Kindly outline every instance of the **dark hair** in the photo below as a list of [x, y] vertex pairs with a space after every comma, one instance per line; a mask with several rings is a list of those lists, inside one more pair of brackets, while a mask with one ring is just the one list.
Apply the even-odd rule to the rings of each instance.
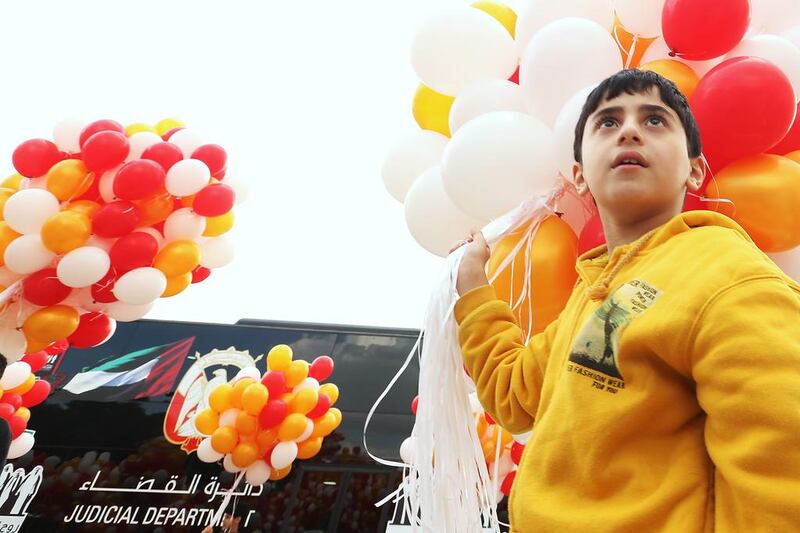
[[575, 161], [582, 162], [582, 144], [585, 126], [589, 116], [596, 111], [602, 101], [615, 98], [624, 92], [628, 94], [641, 94], [654, 87], [658, 88], [661, 100], [677, 114], [682, 124], [686, 135], [688, 148], [688, 156], [692, 158], [700, 156], [702, 150], [699, 130], [686, 98], [671, 81], [654, 72], [635, 69], [627, 69], [620, 71], [601, 82], [588, 96], [576, 126], [573, 149]]
[[7, 365], [8, 364], [7, 359], [4, 354], [0, 353], [0, 376], [1, 378], [6, 369]]

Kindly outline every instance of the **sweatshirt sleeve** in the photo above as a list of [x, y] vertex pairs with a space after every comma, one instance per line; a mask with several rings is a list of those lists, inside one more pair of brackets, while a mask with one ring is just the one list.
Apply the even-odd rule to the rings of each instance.
[[538, 406], [547, 361], [553, 336], [557, 327], [557, 320], [552, 323], [541, 333], [533, 337], [528, 345], [524, 344], [523, 335], [508, 304], [496, 298], [493, 287], [487, 285], [469, 291], [460, 298], [455, 307], [455, 318], [459, 325], [459, 340], [465, 363], [476, 385], [479, 400], [484, 407], [501, 426], [513, 433], [521, 433], [531, 429]]
[[716, 526], [719, 531], [796, 531], [800, 519], [800, 295], [782, 279], [769, 277], [748, 280], [720, 291], [706, 306], [697, 318], [690, 361], [699, 403], [707, 415], [705, 437], [707, 449], [716, 467], [715, 480]]

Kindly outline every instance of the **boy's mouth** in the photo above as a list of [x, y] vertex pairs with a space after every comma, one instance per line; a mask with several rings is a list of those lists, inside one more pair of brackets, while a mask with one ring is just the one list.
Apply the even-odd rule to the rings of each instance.
[[640, 153], [633, 151], [626, 151], [618, 154], [614, 159], [611, 165], [612, 169], [623, 168], [633, 168], [638, 167], [645, 168], [649, 166], [645, 157]]

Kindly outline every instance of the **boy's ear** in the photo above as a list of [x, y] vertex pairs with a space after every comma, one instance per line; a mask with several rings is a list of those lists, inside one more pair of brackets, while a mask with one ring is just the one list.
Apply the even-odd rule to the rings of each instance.
[[694, 191], [698, 191], [704, 182], [705, 176], [705, 159], [702, 156], [690, 159], [690, 173], [686, 181], [686, 185], [689, 190]]
[[578, 194], [582, 196], [589, 192], [588, 185], [586, 182], [583, 172], [582, 164], [576, 162], [573, 166], [573, 181], [576, 187]]

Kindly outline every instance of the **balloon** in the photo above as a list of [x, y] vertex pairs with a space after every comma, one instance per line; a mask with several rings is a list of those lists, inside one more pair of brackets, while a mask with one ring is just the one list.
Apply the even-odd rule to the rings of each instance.
[[578, 254], [581, 255], [588, 251], [605, 244], [605, 240], [604, 229], [599, 214], [596, 213], [588, 220], [580, 234], [578, 244]]
[[445, 136], [435, 132], [427, 131], [419, 131], [403, 139], [394, 146], [387, 155], [382, 166], [382, 175], [384, 183], [389, 193], [398, 201], [403, 202], [409, 189], [418, 176], [426, 170], [440, 164], [441, 158], [448, 140]]
[[277, 399], [273, 399], [268, 401], [259, 414], [259, 422], [262, 428], [269, 428], [277, 426], [283, 422], [287, 415], [288, 411], [288, 407], [284, 401]]
[[492, 283], [499, 298], [510, 303], [521, 328], [532, 335], [541, 331], [558, 316], [566, 303], [578, 277], [574, 267], [577, 257], [577, 237], [567, 223], [557, 216], [549, 216], [542, 221], [530, 244], [530, 276], [528, 280], [529, 293], [523, 296], [526, 267], [525, 262], [526, 255], [525, 244], [517, 253], [513, 262], [513, 280], [511, 264], [498, 274], [498, 269], [528, 233], [528, 226], [505, 237], [493, 248], [488, 267], [488, 276], [491, 281], [497, 275]]
[[27, 342], [24, 334], [16, 329], [10, 328], [2, 328], [0, 331], [0, 351], [6, 358], [8, 362], [13, 362], [18, 360], [26, 353]]
[[53, 133], [53, 139], [60, 150], [69, 153], [76, 153], [80, 152], [80, 134], [86, 124], [82, 120], [75, 118], [70, 118], [60, 121], [55, 127]]
[[169, 171], [172, 166], [183, 159], [183, 155], [180, 149], [174, 144], [166, 142], [159, 142], [148, 147], [142, 152], [141, 159], [146, 160], [151, 160], [159, 164], [165, 172]]
[[525, 446], [517, 442], [513, 442], [511, 449], [511, 459], [515, 465], [519, 465], [521, 460], [522, 454], [524, 450]]
[[89, 312], [80, 316], [80, 321], [78, 327], [74, 333], [68, 337], [71, 346], [77, 348], [90, 348], [102, 344], [112, 336], [116, 328], [116, 322], [105, 314], [98, 312]]
[[161, 296], [163, 298], [172, 297], [184, 291], [191, 284], [192, 278], [192, 274], [190, 273], [189, 273], [167, 278], [167, 284], [165, 289]]
[[95, 234], [101, 237], [112, 238], [128, 234], [135, 229], [140, 222], [140, 214], [137, 206], [128, 201], [118, 200], [107, 204], [102, 207], [95, 216], [93, 220], [93, 230]]
[[507, 80], [492, 79], [478, 81], [465, 88], [459, 95], [452, 104], [449, 115], [449, 126], [447, 135], [451, 136], [449, 132], [456, 132], [461, 126], [474, 118], [487, 113], [497, 111], [512, 111], [525, 112], [524, 97], [519, 85]]
[[52, 216], [59, 212], [60, 208], [58, 199], [49, 191], [41, 189], [25, 189], [15, 193], [6, 201], [3, 211], [3, 218], [13, 230], [22, 234], [28, 234], [39, 233], [44, 223]]
[[706, 60], [720, 56], [731, 50], [740, 41], [747, 31], [749, 19], [749, 0], [729, 0], [722, 2], [715, 0], [666, 0], [662, 12], [662, 31], [664, 39], [670, 48], [678, 57], [693, 60]]
[[335, 384], [331, 383], [327, 383], [320, 386], [319, 393], [327, 396], [331, 399], [331, 404], [335, 404], [339, 397], [339, 389]]
[[126, 162], [140, 159], [144, 151], [151, 146], [162, 142], [162, 138], [155, 133], [150, 131], [141, 131], [129, 136], [129, 144], [130, 146], [128, 155], [125, 159]]
[[13, 189], [14, 190], [18, 190], [24, 177], [18, 173], [14, 173], [6, 178], [0, 183], [0, 187]]
[[161, 296], [166, 288], [167, 282], [165, 274], [160, 269], [149, 267], [140, 267], [132, 270], [122, 275], [116, 282], [113, 290], [114, 294], [121, 302], [133, 305], [143, 305], [152, 302]]
[[70, 295], [72, 289], [62, 284], [58, 279], [54, 268], [47, 268], [34, 273], [25, 278], [23, 282], [23, 294], [24, 298], [35, 305], [42, 306], [47, 306], [54, 305], [62, 301]]
[[117, 199], [114, 193], [114, 183], [117, 173], [121, 167], [121, 165], [103, 173], [98, 181], [98, 192], [103, 201], [107, 203], [110, 203]]
[[401, 444], [400, 450], [400, 454], [401, 458], [404, 463], [409, 465], [413, 463], [415, 446], [416, 445], [414, 437], [407, 437]]
[[185, 124], [181, 121], [177, 119], [173, 118], [165, 118], [155, 124], [155, 128], [157, 133], [162, 136], [169, 131], [174, 129], [179, 128], [185, 127]]
[[251, 442], [242, 442], [236, 446], [232, 453], [233, 463], [240, 468], [247, 468], [258, 458], [258, 448], [256, 444]]
[[309, 376], [321, 382], [330, 377], [334, 369], [334, 362], [331, 357], [323, 355], [316, 358], [312, 363], [309, 370]]
[[28, 339], [34, 339], [43, 342], [52, 342], [56, 340], [68, 337], [77, 329], [79, 322], [79, 316], [78, 311], [71, 307], [62, 305], [55, 305], [40, 309], [31, 314], [23, 323], [23, 331]]
[[313, 420], [317, 419], [321, 417], [330, 409], [331, 405], [331, 401], [329, 397], [323, 394], [318, 394], [318, 399], [317, 403], [311, 411], [306, 414], [307, 417]]
[[142, 226], [147, 226], [164, 222], [173, 211], [175, 205], [173, 197], [167, 193], [163, 193], [141, 200], [133, 202], [137, 206], [140, 218], [138, 223]]
[[[622, 68], [618, 47], [606, 29], [593, 21], [574, 18], [565, 18], [548, 24], [533, 36], [525, 51], [520, 63], [520, 83], [529, 112], [549, 125], [554, 124], [557, 114], [569, 98], [582, 88], [599, 82]], [[558, 66], [558, 71], [569, 74], [553, 75], [554, 64]]]
[[774, 64], [789, 78], [795, 93], [795, 100], [800, 100], [800, 49], [787, 39], [774, 35], [757, 35], [748, 38], [739, 43], [733, 50], [727, 54], [726, 58], [745, 57], [758, 57], [766, 60]]
[[298, 445], [294, 442], [290, 441], [288, 442], [281, 442], [277, 444], [275, 448], [274, 448], [270, 457], [270, 463], [274, 469], [282, 469], [289, 466], [294, 461], [297, 456], [298, 450]]
[[287, 388], [293, 388], [308, 377], [309, 365], [307, 361], [301, 360], [294, 360], [285, 371]]
[[444, 189], [456, 205], [466, 213], [481, 219], [489, 220], [503, 214], [531, 196], [547, 194], [552, 187], [556, 169], [553, 153], [551, 131], [539, 120], [526, 114], [513, 112], [495, 112], [481, 116], [464, 125], [454, 136], [444, 153], [442, 164], [442, 173]]
[[197, 240], [203, 233], [206, 227], [206, 220], [201, 216], [192, 211], [190, 208], [182, 208], [174, 211], [166, 220], [164, 227], [164, 233], [167, 241], [187, 240], [192, 241]]
[[[31, 415], [30, 410], [26, 407], [21, 407], [16, 411], [15, 415], [23, 419], [27, 424], [30, 420]], [[30, 381], [33, 383], [36, 379], [31, 375]]]
[[124, 200], [139, 200], [147, 198], [162, 191], [164, 187], [165, 171], [159, 164], [153, 161], [143, 159], [131, 161], [122, 166], [116, 175], [113, 186], [115, 196]]
[[8, 365], [0, 378], [0, 386], [6, 393], [13, 394], [19, 394], [19, 392], [12, 390], [24, 384], [32, 374], [30, 364], [20, 361], [16, 362]]
[[96, 172], [100, 172], [108, 170], [124, 162], [129, 153], [130, 147], [127, 137], [122, 133], [114, 131], [102, 131], [91, 135], [82, 146], [82, 154], [83, 160], [87, 167]]
[[483, 227], [487, 221], [466, 214], [450, 199], [444, 188], [440, 167], [434, 167], [424, 172], [414, 183], [406, 196], [404, 209], [407, 227], [418, 244], [434, 255], [446, 258], [453, 243], [467, 235], [471, 229]]
[[555, 154], [559, 171], [563, 177], [570, 181], [573, 181], [573, 167], [576, 163], [574, 156], [575, 129], [585, 103], [594, 86], [592, 85], [580, 90], [568, 100], [559, 113], [555, 121], [553, 134]]
[[[6, 222], [0, 220], [0, 265], [4, 265], [4, 257], [5, 251], [9, 244], [21, 235], [11, 229]], [[4, 279], [0, 280], [1, 285], [8, 286], [19, 278], [20, 274], [12, 274], [16, 278], [12, 279]], [[11, 274], [7, 269], [3, 268], [3, 271]]]
[[291, 465], [290, 465], [282, 469], [274, 469], [270, 476], [270, 481], [277, 481], [286, 478], [291, 472]]
[[46, 182], [47, 190], [55, 196], [61, 201], [66, 201], [80, 196], [86, 192], [92, 184], [95, 178], [94, 174], [90, 172], [82, 160], [75, 159], [66, 159], [55, 164], [49, 169], [46, 175]]
[[267, 368], [271, 371], [284, 371], [288, 368], [292, 361], [293, 355], [293, 351], [288, 345], [280, 344], [270, 349], [267, 356]]
[[507, 79], [515, 70], [517, 63], [514, 41], [507, 31], [490, 16], [482, 11], [464, 6], [446, 11], [426, 22], [418, 32], [412, 43], [411, 60], [413, 68], [424, 84], [442, 94], [455, 96], [466, 86], [478, 80], [496, 78]]
[[110, 260], [108, 254], [100, 248], [89, 246], [85, 246], [71, 251], [61, 258], [57, 266], [57, 274], [59, 279], [63, 284], [74, 288], [87, 287], [101, 280], [108, 273], [110, 266]]
[[22, 406], [22, 399], [20, 395], [11, 393], [4, 393], [2, 397], [2, 402], [3, 402], [12, 406], [14, 413]]
[[268, 389], [262, 383], [254, 383], [247, 387], [242, 394], [241, 402], [244, 410], [251, 415], [258, 415], [266, 404], [269, 397]]
[[794, 122], [790, 130], [779, 143], [768, 150], [768, 153], [779, 155], [785, 155], [795, 151], [800, 150], [800, 103], [798, 106]]
[[516, 475], [516, 470], [506, 475], [500, 487], [501, 492], [506, 496], [510, 495], [512, 486]]
[[307, 440], [303, 442], [298, 445], [298, 451], [297, 458], [302, 459], [308, 459], [312, 458], [318, 454], [321, 449], [323, 440], [320, 436], [316, 438]]
[[94, 216], [101, 208], [100, 204], [94, 201], [86, 200], [76, 200], [66, 205], [64, 209], [85, 215], [91, 220]]
[[194, 152], [204, 144], [203, 140], [193, 131], [186, 129], [181, 129], [168, 137], [169, 141], [179, 147], [186, 158], [190, 157]]
[[206, 164], [212, 176], [216, 176], [226, 169], [227, 161], [227, 154], [223, 147], [216, 144], [206, 144], [200, 146], [192, 152], [191, 159], [199, 160]]
[[501, 23], [513, 38], [515, 34], [515, 28], [517, 20], [517, 14], [509, 7], [503, 4], [489, 0], [479, 0], [471, 4], [471, 7], [481, 10], [488, 14]]
[[230, 384], [225, 383], [219, 385], [211, 391], [208, 402], [211, 408], [217, 413], [221, 413], [233, 407], [231, 400], [231, 396], [233, 388]]
[[140, 319], [152, 309], [152, 303], [141, 305], [133, 305], [118, 301], [116, 302], [112, 302], [106, 309], [107, 314], [118, 322], [131, 322]]
[[194, 423], [196, 428], [201, 434], [210, 435], [219, 427], [219, 418], [218, 414], [214, 412], [214, 410], [210, 408], [206, 408], [197, 414], [194, 419]]
[[657, 36], [661, 34], [661, 16], [664, 3], [665, 0], [615, 0], [614, 7], [617, 16], [625, 29], [634, 34], [648, 37]]
[[242, 397], [245, 389], [255, 382], [255, 379], [248, 377], [239, 380], [233, 384], [233, 390], [231, 394], [231, 399], [232, 403], [237, 409], [241, 409], [242, 405]]
[[268, 480], [271, 473], [271, 469], [264, 460], [255, 460], [247, 469], [245, 475], [245, 479], [250, 486], [260, 486]]
[[196, 452], [198, 459], [206, 463], [212, 463], [223, 459], [224, 455], [223, 453], [218, 452], [214, 449], [210, 438], [205, 438], [200, 443]]
[[0, 403], [0, 418], [7, 421], [16, 413], [16, 409], [11, 405], [7, 403]]
[[192, 283], [199, 283], [203, 281], [209, 277], [211, 272], [209, 268], [199, 266], [192, 271]]
[[110, 131], [124, 134], [125, 130], [121, 124], [112, 120], [105, 119], [93, 122], [87, 125], [81, 132], [79, 138], [79, 144], [80, 148], [83, 148], [88, 139], [96, 133], [104, 131]]
[[235, 429], [229, 426], [225, 426], [216, 429], [211, 437], [211, 443], [214, 450], [220, 453], [228, 453], [232, 452], [239, 440], [238, 434]]
[[657, 73], [673, 82], [684, 96], [688, 99], [692, 97], [700, 79], [698, 75], [687, 65], [679, 61], [668, 59], [660, 59], [644, 64], [640, 69], [646, 71], [651, 71]]
[[223, 267], [229, 263], [233, 258], [233, 248], [229, 241], [222, 237], [207, 238], [200, 246], [201, 252], [201, 257], [200, 264], [205, 267], [211, 269]]
[[[707, 195], [731, 200], [735, 207], [732, 217], [744, 228], [759, 248], [766, 252], [781, 252], [800, 245], [800, 212], [796, 209], [800, 198], [800, 164], [785, 157], [764, 154], [740, 160], [726, 167], [716, 175], [716, 190], [709, 188]], [[725, 204], [720, 204], [719, 210], [726, 210]]]
[[154, 267], [164, 273], [165, 276], [172, 277], [192, 272], [199, 265], [201, 258], [201, 250], [199, 246], [192, 241], [186, 240], [181, 240], [172, 242], [163, 248], [156, 256], [153, 262]]
[[5, 249], [4, 256], [5, 266], [12, 271], [21, 274], [29, 274], [47, 267], [55, 257], [53, 253], [45, 247], [39, 235], [36, 234], [21, 236], [11, 241]]
[[792, 26], [800, 23], [800, 13], [797, 12], [797, 4], [791, 0], [750, 0], [750, 33], [778, 33]]
[[119, 238], [113, 245], [109, 253], [111, 264], [117, 273], [121, 274], [137, 268], [151, 266], [158, 251], [158, 242], [152, 235], [139, 231], [135, 231]]
[[613, 0], [561, 0], [557, 2], [550, 0], [529, 0], [526, 4], [526, 9], [520, 12], [516, 25], [515, 34], [518, 54], [522, 56], [532, 37], [541, 29], [554, 21], [568, 17], [577, 17], [594, 21], [606, 30], [611, 30], [613, 21]]
[[450, 127], [448, 124], [448, 118], [454, 98], [437, 92], [423, 84], [419, 84], [414, 96], [412, 104], [412, 112], [416, 122], [424, 130], [428, 130], [436, 132], [448, 137], [450, 136]]
[[[149, 125], [145, 123], [132, 123], [125, 127], [125, 134], [129, 137], [141, 132], [149, 132], [155, 134], [158, 132], [154, 127]], [[159, 138], [160, 141], [160, 135]]]
[[15, 149], [12, 156], [12, 161], [14, 166], [18, 173], [25, 177], [32, 178], [45, 175], [52, 166], [62, 159], [62, 155], [57, 146], [53, 143], [44, 139], [33, 139], [24, 142]]
[[[701, 79], [691, 100], [691, 107], [699, 127], [705, 154], [713, 170], [718, 170], [733, 161], [763, 152], [778, 143], [790, 129], [796, 109], [795, 95], [788, 79], [776, 66], [760, 58], [740, 58], [725, 60]], [[742, 128], [740, 124], [757, 124], [758, 127]]]
[[270, 397], [277, 397], [285, 392], [286, 388], [286, 378], [282, 371], [268, 371], [261, 380], [261, 382], [268, 390]]
[[92, 231], [92, 225], [90, 219], [85, 215], [76, 211], [64, 210], [50, 217], [43, 225], [41, 231], [41, 239], [45, 247], [57, 254], [62, 255], [82, 246], [88, 241]]
[[14, 415], [9, 418], [8, 423], [11, 430], [12, 439], [16, 439], [22, 435], [26, 428], [27, 424], [24, 419], [18, 416]]
[[51, 386], [49, 382], [45, 380], [39, 379], [35, 381], [35, 382], [32, 388], [26, 393], [22, 395], [22, 402], [25, 407], [29, 408], [34, 407], [44, 401], [51, 392]]
[[290, 409], [293, 413], [297, 413], [305, 415], [315, 408], [319, 400], [318, 392], [312, 388], [307, 388], [297, 392], [291, 405], [290, 404]]
[[[27, 363], [30, 367], [32, 372], [37, 372], [44, 367], [48, 360], [49, 355], [44, 351], [37, 351], [39, 352], [29, 353], [22, 357], [21, 361]], [[0, 353], [4, 353], [1, 349]]]
[[240, 411], [235, 420], [235, 428], [240, 435], [251, 436], [255, 435], [257, 433], [259, 426], [256, 416], [243, 411]]
[[206, 218], [206, 226], [202, 236], [209, 237], [214, 237], [222, 235], [231, 229], [234, 223], [234, 214], [232, 210], [222, 215], [215, 217], [210, 217]]
[[412, 401], [411, 406], [412, 415], [413, 414], [416, 416], [418, 408], [419, 399], [419, 395], [416, 395]]
[[214, 217], [223, 215], [228, 212], [233, 208], [235, 197], [234, 189], [225, 184], [220, 183], [216, 184], [208, 185], [198, 192], [192, 206], [193, 210], [199, 215], [207, 217]]
[[239, 204], [243, 202], [247, 199], [248, 195], [248, 188], [246, 183], [238, 179], [234, 176], [229, 176], [225, 178], [225, 183], [234, 189], [235, 193], [235, 203]]

